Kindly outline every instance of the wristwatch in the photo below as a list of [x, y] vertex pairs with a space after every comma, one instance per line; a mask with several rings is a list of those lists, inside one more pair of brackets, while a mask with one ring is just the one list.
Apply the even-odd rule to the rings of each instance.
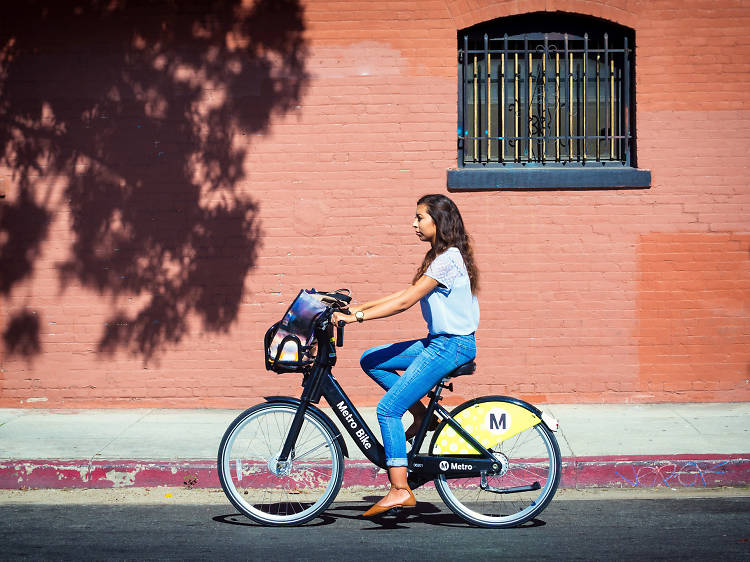
[[362, 311], [357, 311], [354, 315], [358, 323], [362, 323], [364, 319], [364, 312]]

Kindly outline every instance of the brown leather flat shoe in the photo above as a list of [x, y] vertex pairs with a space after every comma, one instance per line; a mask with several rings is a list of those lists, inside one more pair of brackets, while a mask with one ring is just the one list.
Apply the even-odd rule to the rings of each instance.
[[395, 508], [412, 508], [416, 506], [416, 500], [410, 488], [406, 487], [407, 488], [395, 488], [401, 490], [407, 490], [409, 493], [409, 497], [401, 503], [389, 506], [383, 506], [376, 504], [374, 505], [361, 515], [364, 517], [370, 517], [383, 514]]

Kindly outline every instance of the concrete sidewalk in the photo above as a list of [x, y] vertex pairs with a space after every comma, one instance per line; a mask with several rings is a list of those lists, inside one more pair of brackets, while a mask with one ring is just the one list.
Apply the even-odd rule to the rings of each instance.
[[[191, 487], [217, 487], [216, 454], [223, 432], [240, 411], [228, 410], [68, 410], [0, 409], [0, 489], [36, 488], [183, 485]], [[563, 457], [562, 487], [743, 486], [750, 484], [750, 403], [715, 403], [707, 404], [661, 404], [549, 405], [542, 407], [560, 421], [560, 430], [556, 433]], [[386, 483], [385, 474], [369, 463], [345, 432], [350, 456], [347, 460], [344, 486], [377, 486]], [[361, 410], [368, 424], [377, 432], [374, 408]]]

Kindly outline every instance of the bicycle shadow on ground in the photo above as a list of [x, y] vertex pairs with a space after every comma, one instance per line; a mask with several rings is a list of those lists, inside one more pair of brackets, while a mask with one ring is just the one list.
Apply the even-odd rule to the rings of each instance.
[[[323, 515], [332, 517], [336, 519], [352, 519], [374, 524], [361, 530], [371, 530], [408, 529], [415, 524], [429, 525], [443, 527], [470, 528], [475, 527], [447, 509], [442, 509], [438, 506], [430, 502], [418, 502], [414, 508], [401, 509], [395, 513], [389, 512], [385, 514], [371, 518], [362, 518], [361, 513], [370, 506], [370, 502], [364, 506], [360, 504], [340, 504], [328, 509]], [[527, 528], [545, 526], [546, 522], [538, 519], [534, 519], [516, 528]], [[365, 500], [376, 502], [380, 497], [367, 498]], [[350, 514], [346, 512], [354, 512]]]
[[[360, 521], [373, 526], [361, 528], [365, 531], [371, 531], [401, 529], [409, 529], [414, 525], [427, 525], [443, 527], [472, 528], [470, 524], [451, 512], [443, 509], [430, 502], [418, 502], [414, 508], [403, 509], [395, 513], [389, 513], [371, 518], [364, 518], [360, 515], [369, 507], [369, 503], [362, 505], [362, 501], [357, 503], [340, 503], [331, 507], [311, 521], [302, 525], [304, 527], [318, 527], [330, 525], [340, 520]], [[253, 527], [260, 527], [264, 526], [249, 519], [238, 513], [212, 517], [214, 521], [226, 524]], [[511, 529], [525, 529], [545, 526], [546, 522], [539, 519], [532, 520]], [[380, 498], [364, 498], [373, 502]]]
[[[253, 521], [239, 513], [233, 513], [231, 514], [219, 515], [212, 517], [212, 520], [218, 523], [247, 527], [268, 527], [268, 525], [263, 525]], [[325, 512], [324, 513], [311, 521], [299, 526], [300, 527], [315, 527], [326, 526], [334, 523], [336, 519], [332, 517], [327, 517]]]

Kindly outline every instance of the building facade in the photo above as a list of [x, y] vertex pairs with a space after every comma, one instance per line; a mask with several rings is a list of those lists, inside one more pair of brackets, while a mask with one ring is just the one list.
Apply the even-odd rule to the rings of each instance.
[[[144, 7], [127, 4], [52, 2], [5, 9], [0, 40], [0, 113], [4, 151], [0, 163], [0, 319], [3, 335], [0, 407], [246, 407], [266, 395], [298, 393], [299, 377], [269, 373], [264, 368], [262, 337], [302, 288], [350, 288], [356, 300], [368, 300], [408, 285], [426, 249], [411, 230], [416, 199], [426, 193], [447, 193], [458, 203], [471, 236], [481, 274], [478, 373], [457, 385], [454, 402], [473, 394], [508, 394], [536, 402], [714, 402], [750, 400], [750, 4], [743, 0], [541, 0], [537, 1], [421, 0], [414, 1], [230, 0]], [[375, 405], [381, 392], [359, 369], [358, 358], [368, 346], [425, 335], [417, 307], [395, 317], [351, 326], [335, 373], [358, 404]], [[562, 37], [570, 24], [570, 38], [591, 27], [591, 50], [576, 60], [602, 60], [583, 77], [567, 70]], [[517, 72], [514, 53], [497, 51], [520, 20], [531, 44], [520, 59], [533, 63]], [[480, 46], [465, 52], [462, 38], [470, 32]], [[481, 41], [487, 30], [495, 42], [484, 55]], [[606, 51], [593, 37], [610, 29]], [[474, 86], [476, 54], [485, 71]], [[629, 38], [627, 47], [613, 42], [616, 34]]]

